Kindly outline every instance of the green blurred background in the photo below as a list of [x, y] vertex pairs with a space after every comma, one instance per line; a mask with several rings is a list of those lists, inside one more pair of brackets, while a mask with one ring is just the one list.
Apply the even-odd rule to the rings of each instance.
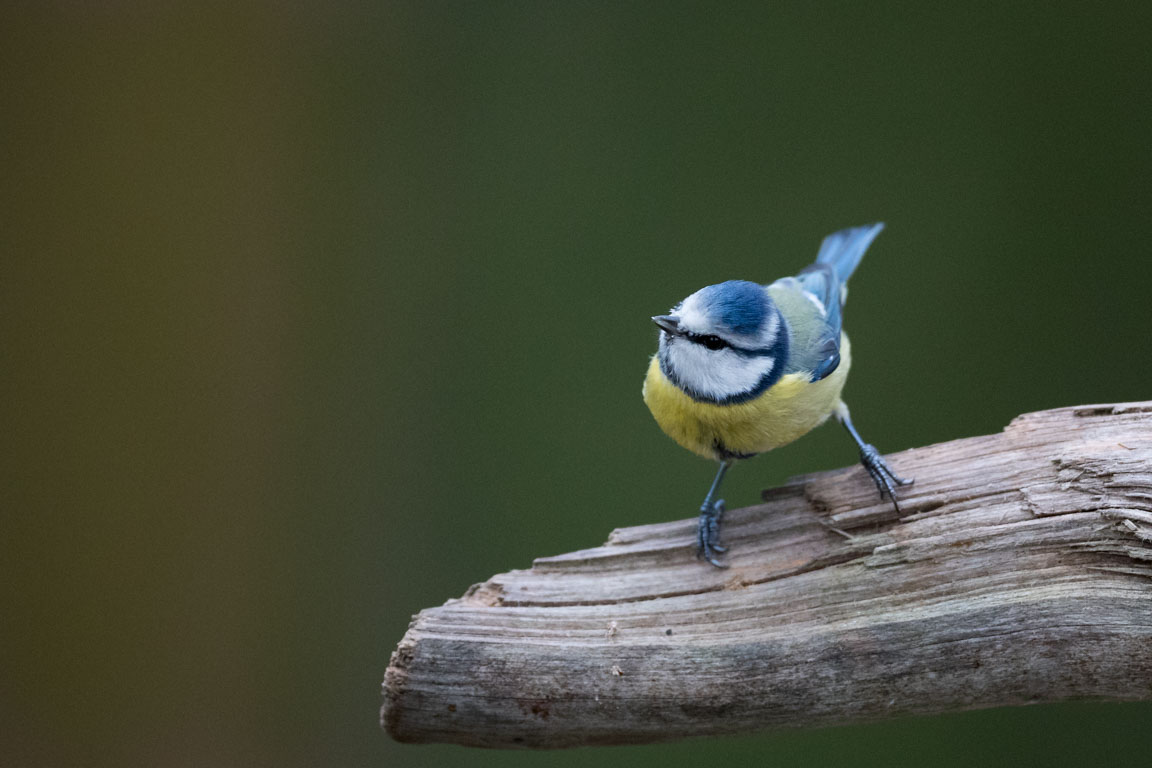
[[[700, 764], [940, 766], [1119, 763], [1145, 758], [1152, 705], [1072, 704], [658, 746], [536, 754], [395, 745], [377, 726], [380, 679], [411, 614], [536, 557], [600, 544], [612, 528], [691, 516], [713, 469], [663, 437], [640, 401], [640, 382], [657, 334], [648, 319], [704, 284], [737, 277], [768, 281], [806, 265], [825, 233], [878, 219], [889, 223], [856, 276], [846, 318], [856, 360], [846, 396], [864, 436], [887, 451], [1000, 430], [1015, 414], [1062, 405], [1152, 398], [1147, 341], [1152, 187], [1151, 4], [1048, 4], [562, 3], [89, 4], [54, 2], [0, 10], [2, 433], [4, 437], [0, 761], [7, 765], [303, 766]], [[732, 473], [725, 496], [739, 506], [793, 474], [852, 464], [849, 440], [831, 426]]]

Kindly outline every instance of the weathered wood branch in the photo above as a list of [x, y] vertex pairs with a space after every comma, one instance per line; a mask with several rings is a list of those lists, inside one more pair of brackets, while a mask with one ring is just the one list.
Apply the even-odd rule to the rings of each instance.
[[764, 493], [766, 504], [728, 512], [723, 529], [731, 568], [719, 571], [694, 559], [694, 520], [616, 530], [603, 547], [535, 560], [532, 569], [497, 575], [461, 598], [418, 614], [391, 659], [384, 685], [383, 725], [397, 740], [505, 747], [556, 747], [647, 742], [775, 727], [820, 725], [1074, 698], [1152, 700], [1152, 402], [1067, 408], [1020, 416], [1001, 433], [915, 449], [888, 457], [898, 473], [918, 479], [901, 494], [902, 520], [878, 496], [860, 467], [803, 477]]

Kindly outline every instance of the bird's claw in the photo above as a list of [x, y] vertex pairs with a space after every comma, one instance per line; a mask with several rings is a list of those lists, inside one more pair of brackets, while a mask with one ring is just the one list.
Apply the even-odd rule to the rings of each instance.
[[914, 483], [914, 479], [904, 479], [897, 476], [879, 452], [873, 445], [865, 444], [860, 452], [860, 460], [870, 476], [883, 498], [886, 494], [893, 504], [898, 514], [900, 514], [900, 509], [895, 496], [895, 487], [909, 485]]
[[697, 557], [704, 559], [712, 565], [718, 568], [726, 568], [727, 566], [717, 561], [715, 555], [727, 552], [727, 547], [720, 545], [718, 541], [720, 522], [725, 510], [724, 500], [720, 499], [714, 502], [708, 503], [701, 507], [697, 535]]

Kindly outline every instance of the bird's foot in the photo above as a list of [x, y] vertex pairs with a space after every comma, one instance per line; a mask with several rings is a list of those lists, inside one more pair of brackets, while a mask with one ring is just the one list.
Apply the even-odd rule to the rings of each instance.
[[722, 517], [725, 510], [724, 500], [720, 499], [710, 503], [706, 503], [701, 507], [697, 535], [697, 557], [705, 559], [712, 565], [718, 568], [724, 568], [728, 567], [716, 560], [716, 555], [726, 552], [727, 548], [719, 544], [719, 529]]
[[879, 452], [873, 445], [865, 444], [860, 452], [860, 460], [878, 489], [882, 499], [886, 493], [899, 515], [900, 509], [894, 493], [895, 487], [913, 484], [914, 479], [904, 479], [897, 476]]

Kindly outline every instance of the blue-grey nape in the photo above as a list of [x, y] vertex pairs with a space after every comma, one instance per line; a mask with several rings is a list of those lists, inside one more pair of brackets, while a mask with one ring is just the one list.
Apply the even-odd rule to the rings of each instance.
[[733, 333], [741, 335], [750, 335], [760, 330], [769, 315], [771, 303], [763, 287], [757, 283], [741, 280], [732, 280], [703, 288], [699, 293], [699, 300], [709, 317]]

